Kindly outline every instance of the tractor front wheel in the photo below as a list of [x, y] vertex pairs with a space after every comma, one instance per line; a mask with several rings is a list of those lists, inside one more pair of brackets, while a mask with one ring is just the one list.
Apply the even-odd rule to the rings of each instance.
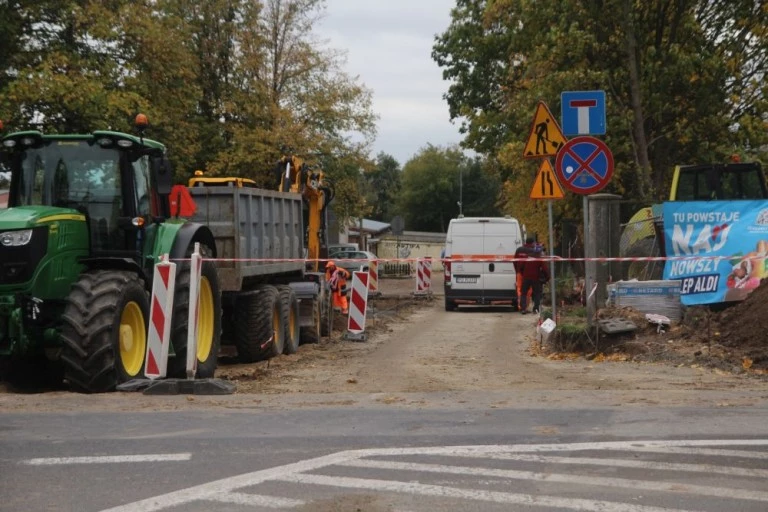
[[92, 393], [113, 391], [118, 384], [142, 376], [147, 346], [147, 323], [149, 308], [148, 297], [141, 280], [134, 273], [122, 271], [95, 270], [84, 273], [72, 286], [62, 318], [61, 338], [63, 343], [62, 358], [65, 379], [74, 391]]

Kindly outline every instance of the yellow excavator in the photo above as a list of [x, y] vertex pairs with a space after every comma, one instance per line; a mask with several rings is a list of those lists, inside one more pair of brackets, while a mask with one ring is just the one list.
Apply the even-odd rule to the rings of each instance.
[[328, 259], [327, 220], [327, 213], [326, 209], [333, 199], [335, 195], [333, 184], [326, 176], [324, 172], [316, 166], [309, 165], [300, 157], [293, 155], [283, 155], [275, 166], [280, 175], [279, 186], [279, 191], [301, 193], [307, 207], [305, 240], [308, 254], [307, 258], [311, 272], [317, 272], [321, 270], [320, 259]]

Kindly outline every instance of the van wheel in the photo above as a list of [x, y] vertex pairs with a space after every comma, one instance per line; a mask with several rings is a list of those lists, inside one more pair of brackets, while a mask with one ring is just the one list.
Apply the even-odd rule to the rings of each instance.
[[457, 307], [456, 303], [446, 298], [445, 301], [445, 311], [454, 311], [458, 308]]

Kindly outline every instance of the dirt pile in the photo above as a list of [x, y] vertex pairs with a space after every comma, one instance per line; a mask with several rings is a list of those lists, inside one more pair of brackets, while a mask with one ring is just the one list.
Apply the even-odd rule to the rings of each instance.
[[599, 318], [622, 318], [632, 321], [639, 328], [630, 334], [603, 337], [600, 349], [604, 352], [625, 354], [635, 361], [662, 361], [678, 365], [707, 367], [733, 373], [748, 373], [768, 378], [768, 279], [741, 302], [717, 309], [702, 306], [688, 307], [680, 325], [660, 327], [647, 321], [644, 314], [630, 308], [610, 308], [599, 311]]

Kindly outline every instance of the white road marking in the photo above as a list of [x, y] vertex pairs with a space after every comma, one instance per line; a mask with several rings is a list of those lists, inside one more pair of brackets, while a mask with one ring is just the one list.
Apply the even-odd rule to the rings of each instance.
[[208, 501], [212, 501], [242, 505], [247, 506], [259, 506], [267, 508], [293, 508], [304, 505], [304, 501], [300, 500], [278, 497], [253, 494], [228, 492], [206, 498]]
[[340, 477], [332, 477], [319, 475], [293, 474], [279, 480], [298, 483], [371, 490], [433, 496], [520, 505], [553, 507], [584, 511], [602, 511], [621, 510], [625, 512], [683, 512], [678, 509], [673, 509], [596, 500], [512, 493], [494, 491], [466, 489], [408, 482]]
[[46, 458], [34, 458], [21, 461], [21, 464], [42, 466], [47, 465], [89, 464], [120, 463], [151, 462], [176, 461], [186, 461], [191, 459], [192, 453], [178, 453], [176, 454], [156, 454], [134, 455], [110, 456], [94, 456], [72, 457]]
[[748, 452], [744, 450], [724, 450], [700, 448], [691, 449], [680, 447], [652, 448], [633, 448], [629, 450], [634, 451], [662, 453], [700, 455], [709, 456], [736, 457], [741, 458], [764, 459], [768, 459], [768, 452]]
[[[211, 497], [240, 488], [257, 485], [266, 481], [281, 480], [294, 475], [304, 473], [328, 466], [339, 465], [352, 460], [378, 456], [430, 455], [464, 456], [470, 454], [523, 453], [535, 453], [559, 451], [610, 450], [623, 450], [627, 451], [646, 449], [669, 451], [670, 448], [689, 448], [698, 453], [712, 447], [768, 447], [768, 439], [739, 439], [741, 440], [637, 441], [531, 445], [526, 444], [395, 448], [385, 449], [368, 449], [344, 451], [316, 458], [230, 477], [108, 509], [102, 512], [150, 512], [182, 505], [197, 500], [206, 500]], [[622, 510], [631, 510], [632, 505], [622, 504]], [[646, 508], [636, 510], [652, 510]]]
[[672, 463], [666, 462], [584, 457], [563, 457], [532, 455], [496, 454], [481, 455], [474, 454], [466, 457], [479, 458], [488, 458], [500, 460], [509, 460], [529, 462], [602, 466], [645, 469], [652, 470], [694, 472], [723, 474], [731, 476], [768, 478], [768, 470], [760, 469], [734, 467], [709, 464]]
[[355, 451], [345, 451], [286, 465], [243, 474], [214, 481], [200, 485], [112, 508], [101, 512], [151, 512], [180, 505], [199, 500], [207, 500], [218, 495], [229, 492], [235, 489], [257, 485], [266, 481], [279, 479], [281, 476], [310, 471], [320, 468], [334, 465], [357, 456]]
[[570, 484], [589, 485], [662, 492], [693, 494], [731, 499], [739, 499], [768, 502], [768, 493], [741, 489], [734, 489], [686, 484], [657, 482], [607, 477], [593, 477], [589, 476], [525, 471], [443, 465], [437, 464], [408, 463], [377, 460], [358, 460], [346, 461], [343, 466], [351, 467], [454, 474], [492, 477], [543, 482], [554, 482]]

